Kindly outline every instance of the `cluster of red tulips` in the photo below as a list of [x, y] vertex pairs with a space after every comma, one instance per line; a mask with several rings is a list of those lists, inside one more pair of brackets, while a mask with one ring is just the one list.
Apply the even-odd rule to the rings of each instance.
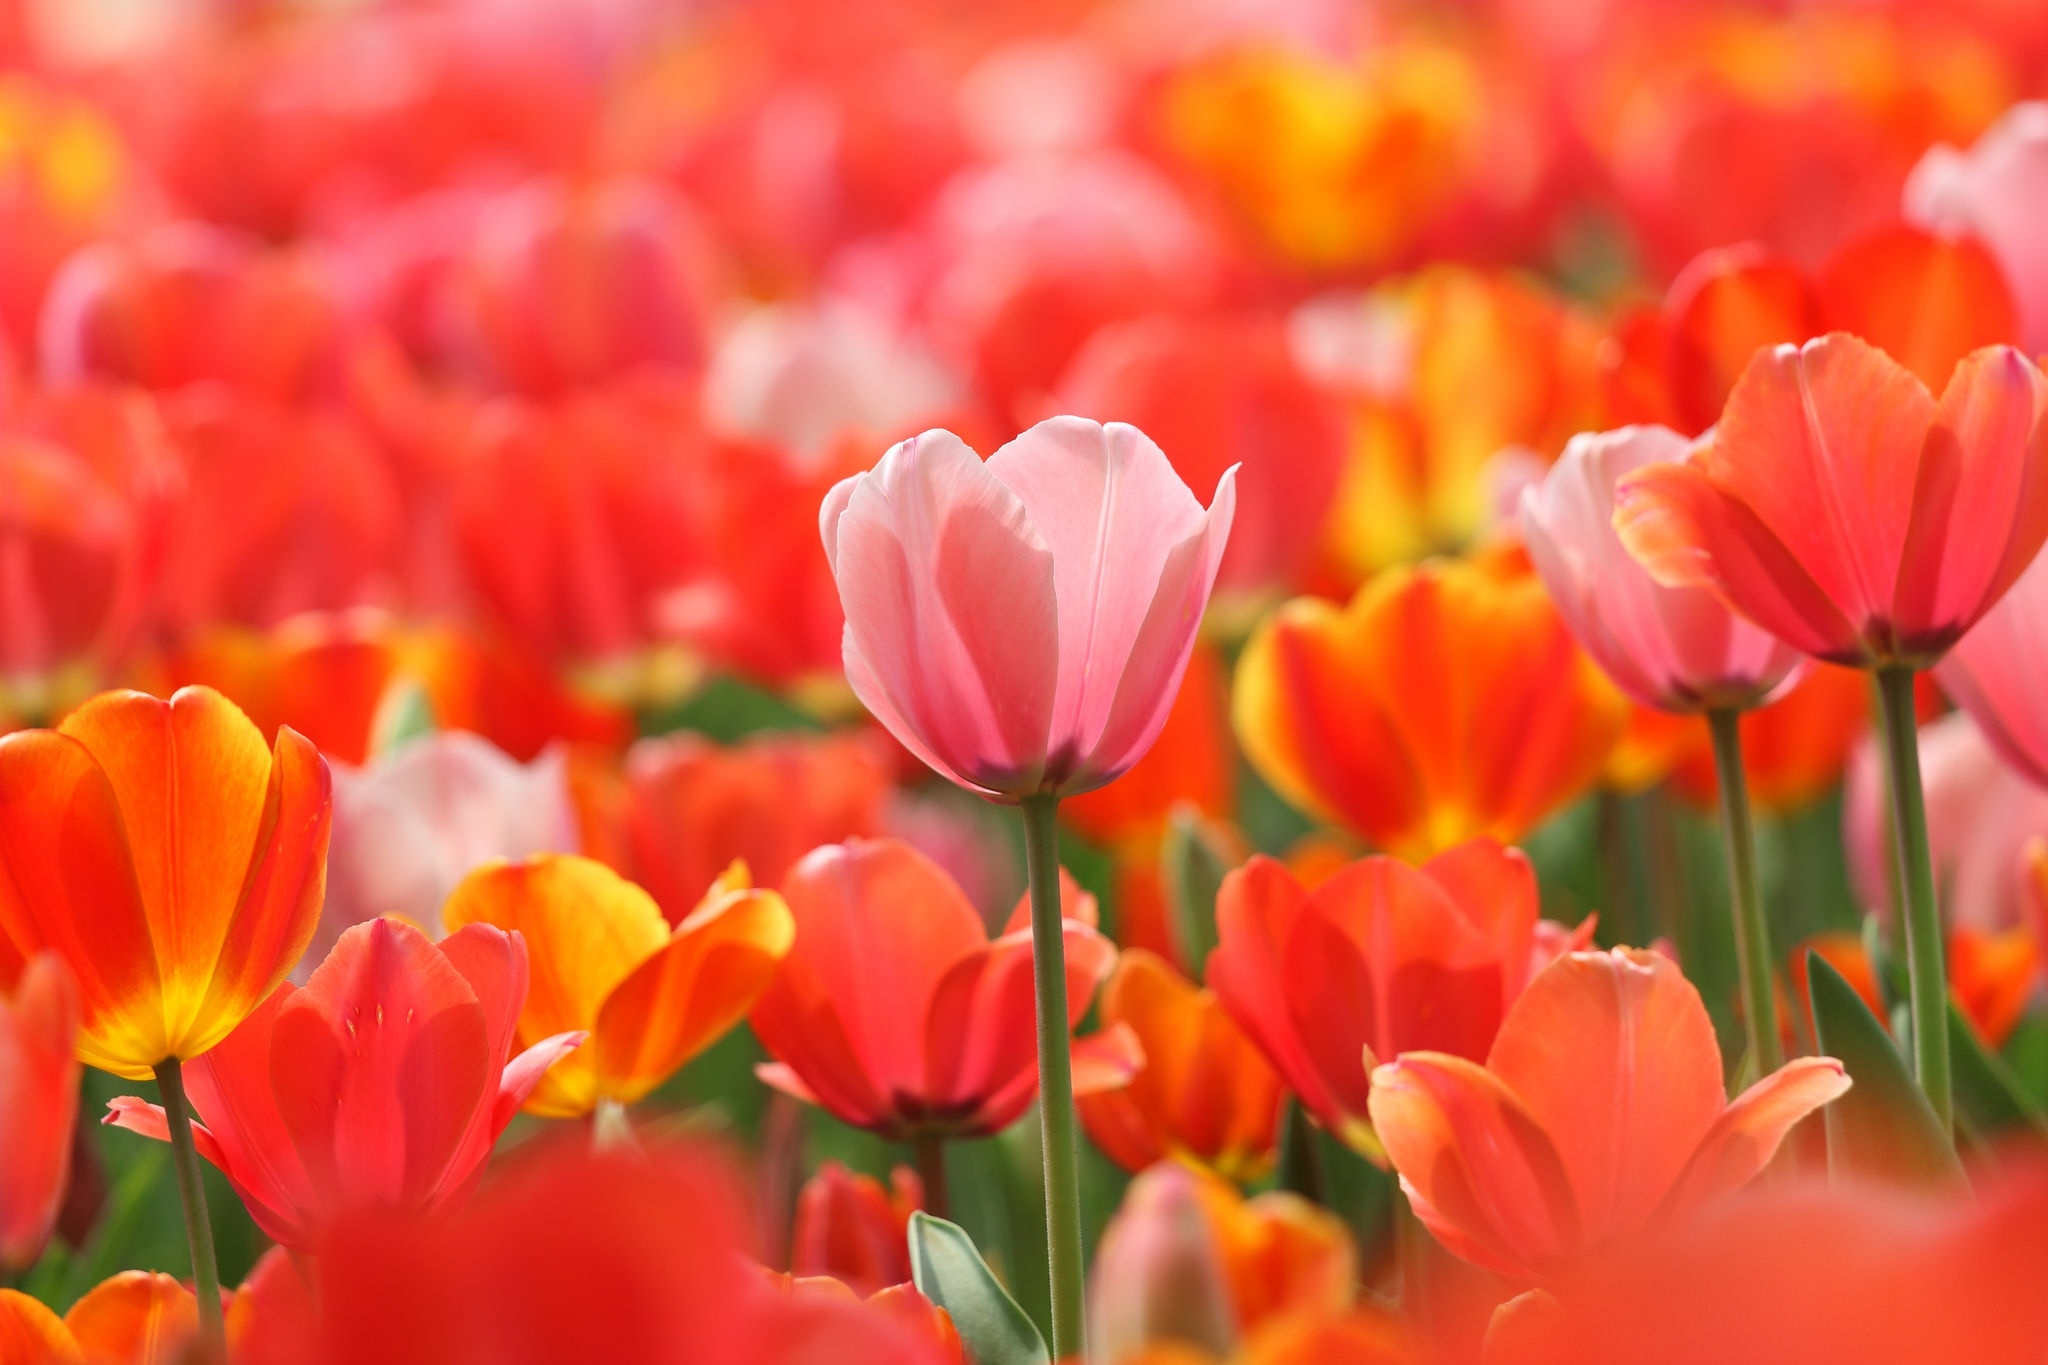
[[2048, 10], [2016, 0], [275, 0], [0, 0], [0, 1365], [1585, 1365], [2048, 1360]]

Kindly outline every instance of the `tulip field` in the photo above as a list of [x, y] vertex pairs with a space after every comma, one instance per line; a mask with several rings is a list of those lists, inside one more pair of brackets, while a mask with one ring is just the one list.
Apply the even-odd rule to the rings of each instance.
[[0, 0], [0, 1365], [2048, 1365], [2048, 5], [2022, 0]]

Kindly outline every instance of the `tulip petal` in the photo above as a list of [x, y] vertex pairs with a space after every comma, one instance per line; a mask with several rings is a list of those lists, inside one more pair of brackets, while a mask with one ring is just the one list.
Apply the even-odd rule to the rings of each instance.
[[[2012, 294], [1995, 259], [1983, 243], [1967, 235], [1937, 234], [1906, 224], [1896, 224], [1858, 239], [1837, 253], [1822, 270], [1817, 286], [1831, 326], [1865, 339], [1913, 372], [1931, 392], [1947, 386], [1958, 363], [1974, 349], [2017, 339], [2018, 323]], [[1799, 342], [1804, 336], [1772, 338]]]
[[1073, 1092], [1077, 1098], [1103, 1096], [1127, 1088], [1148, 1063], [1142, 1044], [1134, 1030], [1123, 1024], [1112, 1024], [1090, 1035], [1073, 1039], [1071, 1046]]
[[82, 1008], [79, 1058], [86, 1063], [134, 1079], [147, 1079], [155, 1062], [167, 1055], [157, 964], [114, 793], [102, 771], [79, 742], [52, 731], [22, 731], [0, 738], [0, 934], [25, 953], [53, 949], [71, 966], [79, 984]]
[[1446, 1245], [1480, 1264], [1517, 1277], [1531, 1278], [1580, 1244], [1580, 1224], [1571, 1181], [1558, 1150], [1534, 1114], [1497, 1075], [1469, 1060], [1419, 1051], [1377, 1068], [1372, 1075], [1371, 1118], [1379, 1139], [1414, 1198], [1416, 1211]]
[[11, 1288], [0, 1288], [0, 1359], [25, 1365], [86, 1365], [82, 1349], [61, 1318], [38, 1300]]
[[1703, 1139], [1664, 1205], [1673, 1217], [1747, 1184], [1769, 1164], [1786, 1135], [1798, 1122], [1850, 1089], [1851, 1081], [1840, 1062], [1826, 1057], [1798, 1058], [1748, 1088], [1729, 1105]]
[[216, 1161], [268, 1235], [290, 1245], [305, 1246], [308, 1234], [307, 1216], [317, 1210], [320, 1198], [297, 1148], [293, 1131], [285, 1123], [271, 1079], [273, 1041], [278, 1013], [298, 990], [284, 982], [216, 1047], [184, 1066], [184, 1078], [192, 1107], [215, 1131], [211, 1138], [220, 1151]]
[[89, 1360], [153, 1362], [181, 1359], [185, 1347], [197, 1337], [199, 1326], [197, 1303], [193, 1293], [168, 1274], [135, 1270], [114, 1275], [87, 1293], [65, 1314], [65, 1325]]
[[641, 1098], [746, 1016], [789, 950], [795, 931], [794, 921], [779, 895], [769, 891], [745, 891], [727, 895], [689, 917], [667, 945], [635, 969], [602, 1004], [595, 1025], [596, 1076], [600, 1093], [626, 1103]]
[[1503, 1020], [1486, 1066], [1514, 1094], [1553, 1141], [1570, 1177], [1587, 1238], [1596, 1242], [1633, 1233], [1651, 1217], [1725, 1107], [1721, 1060], [1709, 1017], [1696, 991], [1671, 960], [1658, 953], [1621, 949], [1606, 953], [1578, 953], [1559, 959], [1534, 978]]
[[502, 1132], [521, 1107], [525, 1105], [548, 1071], [562, 1059], [586, 1044], [590, 1035], [582, 1031], [569, 1031], [539, 1040], [509, 1061], [501, 1074], [494, 1103], [490, 1111], [490, 1135], [493, 1140]]

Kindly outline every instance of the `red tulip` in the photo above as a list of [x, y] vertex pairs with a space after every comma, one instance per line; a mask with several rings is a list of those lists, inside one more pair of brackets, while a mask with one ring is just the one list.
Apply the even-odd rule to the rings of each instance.
[[1759, 353], [1737, 383], [1712, 443], [1683, 464], [1647, 468], [1621, 482], [1615, 525], [1630, 549], [1662, 583], [1711, 587], [1740, 612], [1805, 653], [1853, 666], [1926, 665], [1940, 657], [2008, 590], [2048, 536], [2048, 377], [2010, 347], [1978, 350], [1960, 362], [1938, 402], [1919, 379], [1881, 351], [1845, 333]]
[[893, 1168], [887, 1189], [873, 1177], [851, 1173], [836, 1161], [826, 1161], [806, 1183], [798, 1197], [791, 1251], [791, 1273], [798, 1277], [829, 1276], [840, 1280], [864, 1298], [912, 1279], [907, 1230], [910, 1215], [924, 1206], [923, 1185], [916, 1173], [904, 1165]]
[[[202, 1125], [193, 1128], [200, 1153], [222, 1170], [266, 1233], [301, 1250], [318, 1245], [338, 1218], [368, 1209], [415, 1216], [445, 1210], [469, 1198], [497, 1137], [555, 1060], [582, 1042], [583, 1034], [556, 1034], [514, 1058], [509, 1054], [528, 981], [523, 940], [484, 925], [470, 925], [437, 945], [409, 925], [381, 918], [348, 930], [303, 989], [284, 984], [224, 1042], [185, 1068], [185, 1084]], [[168, 1141], [163, 1110], [130, 1096], [111, 1101], [106, 1122]]]
[[[852, 1124], [892, 1137], [989, 1135], [1017, 1120], [1038, 1089], [1028, 903], [1022, 902], [1002, 936], [990, 941], [980, 916], [948, 876], [925, 857], [895, 839], [854, 840], [816, 850], [796, 865], [780, 888], [796, 923], [796, 942], [751, 1014], [754, 1031], [775, 1061], [759, 1069], [763, 1080]], [[1093, 900], [1069, 889], [1064, 941], [1070, 1020], [1079, 1022], [1116, 952], [1093, 928]], [[1136, 1064], [1126, 1053], [1098, 1056], [1076, 1048], [1076, 1092], [1124, 1082]]]
[[79, 1015], [78, 991], [71, 973], [58, 956], [46, 952], [31, 960], [16, 980], [10, 981], [5, 949], [0, 947], [0, 1132], [6, 1136], [0, 1147], [0, 1272], [19, 1270], [36, 1261], [59, 1214], [70, 1172], [79, 1089], [79, 1065], [73, 1054]]

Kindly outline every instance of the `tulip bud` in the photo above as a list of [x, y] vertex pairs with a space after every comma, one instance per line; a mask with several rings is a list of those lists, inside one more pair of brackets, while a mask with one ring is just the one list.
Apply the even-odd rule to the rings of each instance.
[[1227, 1356], [1237, 1331], [1219, 1249], [1200, 1200], [1199, 1175], [1170, 1161], [1151, 1168], [1133, 1183], [1121, 1210], [1105, 1232], [1093, 1269], [1090, 1359], [1097, 1365], [1115, 1365], [1140, 1354], [1149, 1344], [1167, 1338]]

